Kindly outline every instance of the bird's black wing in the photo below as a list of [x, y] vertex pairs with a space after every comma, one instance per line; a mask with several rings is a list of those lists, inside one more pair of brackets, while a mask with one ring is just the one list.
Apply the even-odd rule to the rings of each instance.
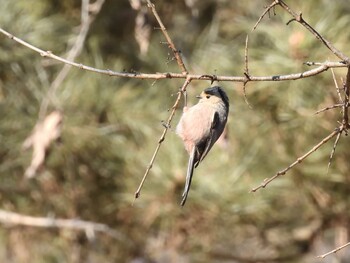
[[203, 149], [203, 151], [200, 150], [202, 149], [199, 149], [199, 156], [198, 161], [195, 165], [196, 168], [200, 162], [203, 160], [208, 153], [211, 148], [217, 139], [216, 137], [215, 130], [217, 126], [219, 123], [219, 116], [217, 112], [216, 111], [213, 115], [211, 123], [211, 125], [208, 138], [202, 143], [202, 147], [198, 147]]

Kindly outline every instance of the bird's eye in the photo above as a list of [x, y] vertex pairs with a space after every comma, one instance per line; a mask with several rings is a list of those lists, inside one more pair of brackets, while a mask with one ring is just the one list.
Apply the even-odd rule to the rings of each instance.
[[209, 99], [211, 97], [208, 95], [206, 95], [206, 98]]

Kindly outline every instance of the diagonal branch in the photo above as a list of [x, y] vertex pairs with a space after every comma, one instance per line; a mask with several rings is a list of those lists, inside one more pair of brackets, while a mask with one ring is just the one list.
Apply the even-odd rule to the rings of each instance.
[[267, 13], [269, 13], [271, 9], [275, 7], [275, 6], [279, 4], [279, 1], [278, 0], [274, 0], [272, 4], [265, 9], [262, 15], [261, 15], [256, 23], [253, 28], [252, 31], [254, 31], [260, 23]]
[[252, 189], [251, 188], [251, 192], [255, 192], [260, 189], [265, 187], [270, 183], [280, 176], [284, 175], [291, 169], [295, 166], [303, 161], [309, 156], [317, 150], [335, 136], [340, 133], [341, 133], [342, 129], [341, 128], [337, 128], [320, 142], [316, 145], [310, 150], [302, 156], [300, 157], [294, 162], [286, 168], [276, 173], [274, 176], [264, 180], [260, 185]]
[[347, 243], [337, 248], [333, 249], [333, 250], [321, 255], [317, 256], [319, 258], [324, 258], [329, 255], [335, 253], [344, 248], [350, 245], [350, 242]]
[[190, 78], [186, 78], [186, 79], [179, 92], [176, 100], [173, 106], [172, 105], [172, 110], [169, 116], [167, 121], [163, 126], [165, 127], [161, 136], [159, 140], [150, 162], [147, 168], [139, 186], [135, 193], [135, 199], [137, 199], [140, 195], [141, 190], [146, 179], [154, 163], [155, 159], [164, 140], [167, 133], [171, 126], [171, 122], [174, 116], [181, 99], [182, 95], [186, 92], [187, 86], [190, 84], [191, 80]]
[[350, 63], [350, 60], [348, 56], [347, 56], [339, 50], [319, 33], [309, 24], [304, 20], [301, 13], [298, 14], [291, 9], [283, 0], [276, 0], [273, 2], [278, 2], [279, 5], [290, 14], [293, 18], [287, 24], [287, 26], [290, 22], [295, 21], [301, 24], [302, 25], [309, 31], [319, 40], [335, 55], [339, 58], [344, 61], [348, 64]]
[[340, 131], [337, 135], [336, 139], [333, 146], [331, 153], [329, 157], [329, 161], [327, 167], [327, 174], [328, 176], [329, 169], [333, 158], [335, 153], [336, 148], [340, 139], [340, 137], [342, 133], [342, 131]]
[[181, 51], [177, 49], [176, 48], [165, 27], [161, 19], [158, 14], [154, 4], [149, 0], [147, 0], [147, 4], [148, 6], [151, 10], [157, 21], [160, 26], [160, 28], [162, 31], [165, 37], [169, 47], [172, 51], [179, 66], [181, 70], [183, 75], [187, 75], [189, 73], [188, 72], [184, 63], [181, 56]]

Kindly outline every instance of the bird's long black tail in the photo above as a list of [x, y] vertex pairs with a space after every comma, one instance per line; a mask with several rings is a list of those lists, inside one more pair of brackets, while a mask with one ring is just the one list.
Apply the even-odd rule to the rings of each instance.
[[194, 146], [193, 148], [189, 158], [187, 173], [185, 187], [182, 196], [181, 206], [184, 206], [186, 202], [190, 188], [193, 174], [194, 167], [195, 161], [196, 148]]

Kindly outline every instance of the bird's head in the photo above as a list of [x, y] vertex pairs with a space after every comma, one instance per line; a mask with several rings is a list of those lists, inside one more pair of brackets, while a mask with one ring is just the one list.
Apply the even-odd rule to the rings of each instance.
[[224, 90], [221, 87], [217, 86], [213, 86], [215, 87], [210, 87], [201, 92], [201, 94], [197, 96], [202, 102], [212, 103], [213, 104], [223, 102], [227, 109], [229, 108], [229, 100], [227, 95]]

